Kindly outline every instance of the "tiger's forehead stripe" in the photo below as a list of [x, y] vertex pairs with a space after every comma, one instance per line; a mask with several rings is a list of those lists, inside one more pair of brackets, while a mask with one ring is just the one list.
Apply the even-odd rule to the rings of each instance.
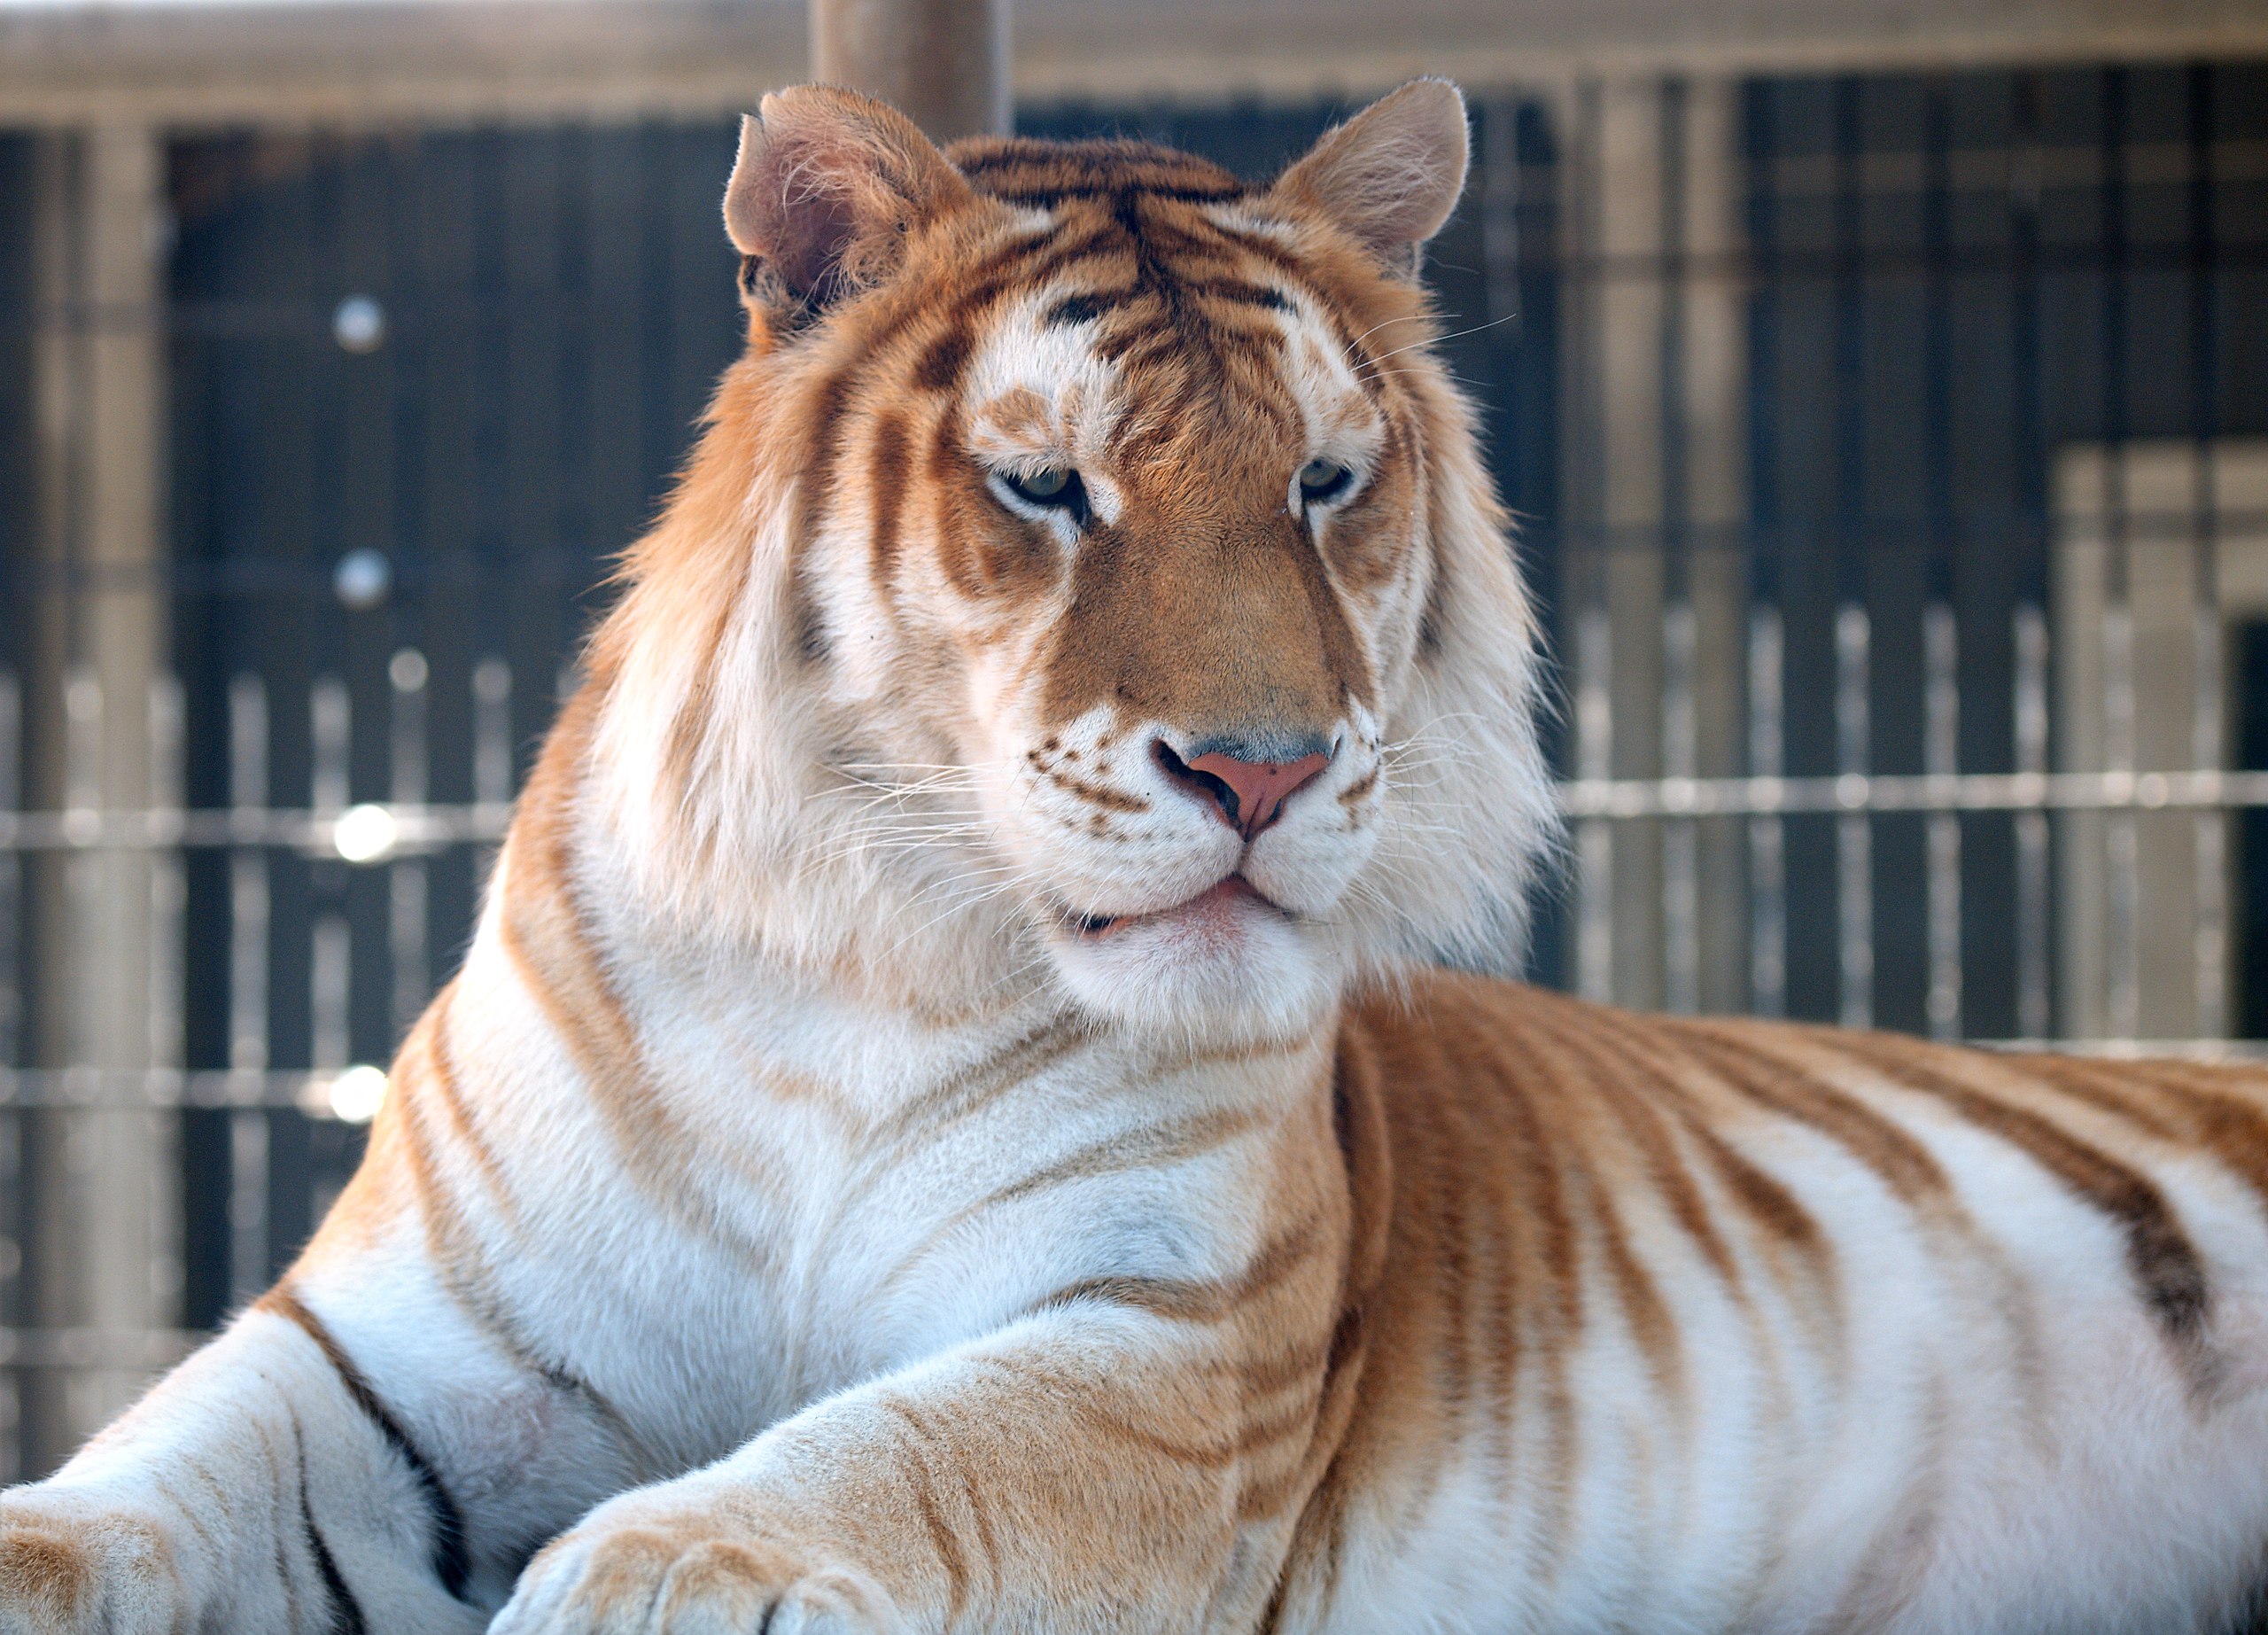
[[978, 191], [1014, 202], [1045, 206], [1071, 197], [1142, 191], [1191, 199], [1216, 200], [1242, 198], [1249, 190], [1233, 173], [1202, 159], [1139, 140], [1101, 140], [1067, 144], [1014, 136], [974, 138], [957, 143], [947, 151], [948, 157]]

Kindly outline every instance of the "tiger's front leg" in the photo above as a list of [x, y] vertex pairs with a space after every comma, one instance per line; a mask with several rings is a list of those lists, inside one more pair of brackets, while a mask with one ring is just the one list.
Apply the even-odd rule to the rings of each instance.
[[284, 1313], [298, 1304], [288, 1296], [248, 1312], [45, 1482], [0, 1493], [0, 1631], [8, 1635], [158, 1632], [222, 1628], [248, 1634], [331, 1629], [478, 1631], [484, 1616], [463, 1598], [462, 1542], [451, 1517], [438, 1518], [423, 1478], [356, 1398], [356, 1390], [307, 1327]]
[[513, 1366], [405, 1254], [295, 1275], [174, 1372], [47, 1481], [0, 1493], [0, 1635], [183, 1635], [193, 1630], [260, 1634], [468, 1635], [484, 1629], [529, 1552], [599, 1496], [632, 1479], [583, 1425], [554, 1387]]
[[1279, 1333], [1273, 1357], [1225, 1354], [1206, 1314], [1082, 1298], [816, 1405], [708, 1468], [608, 1501], [534, 1559], [493, 1635], [845, 1635], [874, 1631], [1191, 1631], [1250, 1628], [1264, 1605], [1318, 1461], [1315, 1429], [1325, 1389], [1327, 1334]]

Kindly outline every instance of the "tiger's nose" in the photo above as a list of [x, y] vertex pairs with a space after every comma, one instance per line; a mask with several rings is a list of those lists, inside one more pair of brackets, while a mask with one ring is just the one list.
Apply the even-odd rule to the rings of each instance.
[[1224, 821], [1250, 840], [1278, 821], [1289, 797], [1323, 773], [1332, 757], [1322, 749], [1296, 759], [1280, 761], [1247, 759], [1226, 749], [1212, 749], [1185, 760], [1161, 738], [1153, 744], [1157, 762], [1176, 782], [1214, 806]]

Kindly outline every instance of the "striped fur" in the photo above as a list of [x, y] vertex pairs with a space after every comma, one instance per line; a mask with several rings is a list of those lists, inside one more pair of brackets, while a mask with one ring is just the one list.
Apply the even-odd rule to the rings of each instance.
[[[1505, 962], [1528, 868], [1552, 833], [1534, 719], [1535, 630], [1415, 269], [1463, 178], [1462, 103], [1424, 82], [1346, 126], [1270, 188], [1144, 144], [973, 144], [944, 158], [887, 108], [827, 90], [767, 97], [726, 194], [750, 331], [678, 494], [644, 541], [513, 820], [464, 967], [403, 1044], [364, 1165], [291, 1274], [47, 1483], [0, 1496], [0, 1632], [94, 1631], [2210, 1631], [2243, 1609], [2268, 1529], [2268, 1082], [2247, 1071], [1992, 1057], [1871, 1034], [1620, 1014], [1474, 974]], [[1324, 767], [1264, 829], [1193, 768], [1210, 755]]]

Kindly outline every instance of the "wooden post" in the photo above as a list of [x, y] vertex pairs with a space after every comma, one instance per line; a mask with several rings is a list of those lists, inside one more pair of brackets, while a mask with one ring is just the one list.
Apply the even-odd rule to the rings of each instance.
[[811, 25], [815, 78], [874, 94], [893, 104], [941, 144], [967, 136], [1006, 133], [1011, 127], [1009, 64], [1010, 0], [811, 0]]
[[[166, 798], [165, 598], [159, 570], [165, 549], [166, 339], [161, 321], [167, 167], [161, 133], [145, 127], [100, 125], [42, 138], [33, 230], [39, 330], [34, 353], [41, 603], [32, 627], [30, 806], [89, 811], [139, 811]], [[69, 1366], [27, 1381], [23, 1448], [27, 1475], [41, 1472], [126, 1405], [147, 1382], [153, 1332], [175, 1326], [181, 1279], [174, 1119], [136, 1106], [144, 1073], [176, 1064], [162, 1019], [177, 1016], [173, 967], [161, 945], [167, 914], [162, 860], [145, 849], [99, 849], [39, 858], [28, 893], [33, 1049], [39, 1066], [91, 1069], [71, 1099], [109, 1104], [44, 1110], [29, 1120], [24, 1164], [32, 1203], [28, 1306], [35, 1326], [74, 1335], [58, 1354]]]
[[[1642, 74], [1577, 82], [1561, 104], [1571, 157], [1564, 167], [1567, 252], [1580, 271], [1562, 305], [1570, 378], [1565, 402], [1565, 490], [1574, 540], [1561, 594], [1575, 611], [1576, 759], [1581, 775], [1639, 780], [1722, 776], [1739, 772], [1744, 554], [1736, 533], [1748, 509], [1742, 476], [1747, 393], [1741, 284], [1730, 268], [1737, 246], [1736, 98], [1728, 80], [1673, 82]], [[1737, 826], [1721, 819], [1590, 821], [1578, 827], [1577, 985], [1589, 996], [1649, 1009], [1744, 1009], [1742, 853]]]

